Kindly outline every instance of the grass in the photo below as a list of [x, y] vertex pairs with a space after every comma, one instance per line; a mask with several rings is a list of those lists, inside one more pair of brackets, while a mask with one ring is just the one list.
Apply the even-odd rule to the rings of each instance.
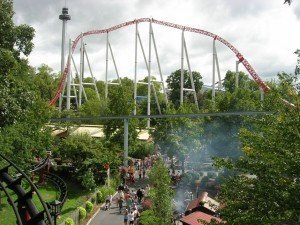
[[[85, 192], [87, 191], [83, 191], [80, 185], [76, 183], [66, 181], [68, 189], [68, 194], [67, 199], [62, 209], [61, 214], [56, 224], [62, 223], [65, 219], [71, 215], [73, 211], [77, 209], [77, 207], [82, 205], [88, 200], [90, 193]], [[0, 224], [11, 225], [16, 224], [16, 220], [15, 215], [12, 208], [7, 201], [7, 197], [5, 195], [3, 191], [0, 194], [1, 199], [0, 212]], [[45, 185], [40, 187], [39, 190], [45, 202], [50, 202], [58, 198], [59, 193], [57, 187], [51, 184], [50, 182]], [[39, 210], [42, 209], [42, 206], [38, 199], [37, 195], [34, 195], [33, 200]], [[14, 201], [16, 197], [13, 193], [9, 193], [13, 196]]]

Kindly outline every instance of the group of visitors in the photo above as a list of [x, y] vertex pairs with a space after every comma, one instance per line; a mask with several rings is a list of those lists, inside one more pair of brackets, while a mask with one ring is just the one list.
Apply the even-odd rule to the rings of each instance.
[[147, 156], [145, 160], [137, 159], [133, 160], [127, 168], [121, 168], [121, 173], [123, 181], [123, 183], [127, 183], [125, 182], [128, 181], [132, 183], [135, 183], [135, 173], [137, 170], [139, 177], [139, 179], [145, 179], [146, 175], [146, 171], [151, 168], [151, 160], [147, 159]]
[[138, 205], [139, 206], [142, 202], [143, 198], [145, 195], [145, 190], [144, 188], [140, 188], [135, 192], [134, 190], [130, 190], [127, 185], [123, 186], [123, 185], [118, 186], [118, 191], [116, 195], [116, 203], [120, 213], [124, 212], [124, 225], [132, 224], [136, 225], [137, 223], [138, 218], [140, 214]]
[[152, 157], [154, 156], [150, 156], [143, 159], [132, 159], [128, 167], [122, 166], [120, 169], [122, 181], [123, 184], [120, 185], [114, 198], [111, 195], [107, 196], [105, 207], [106, 210], [109, 210], [113, 199], [115, 200], [119, 213], [123, 215], [124, 220], [124, 225], [138, 225], [141, 207], [144, 197], [149, 193], [150, 187], [149, 185], [146, 185], [146, 188], [140, 187], [137, 189], [128, 189], [130, 188], [126, 185], [131, 183], [131, 184], [135, 183], [135, 179], [137, 178], [141, 180], [146, 178], [147, 171], [152, 167], [155, 160]]

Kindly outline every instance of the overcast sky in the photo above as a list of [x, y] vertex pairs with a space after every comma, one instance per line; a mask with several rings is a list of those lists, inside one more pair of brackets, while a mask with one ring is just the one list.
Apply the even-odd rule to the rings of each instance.
[[[294, 51], [300, 47], [300, 2], [295, 0], [291, 6], [283, 5], [283, 0], [175, 0], [169, 1], [155, 0], [66, 0], [72, 20], [68, 21], [67, 30], [67, 39], [74, 39], [82, 32], [97, 29], [104, 29], [131, 20], [144, 17], [151, 17], [155, 19], [206, 30], [220, 36], [229, 42], [239, 50], [264, 80], [275, 78], [277, 73], [283, 71], [290, 73], [294, 71], [297, 59]], [[65, 0], [14, 0], [15, 24], [21, 24], [25, 23], [35, 28], [36, 32], [34, 40], [35, 47], [29, 58], [31, 65], [37, 67], [44, 63], [53, 68], [55, 72], [60, 72], [61, 36], [62, 22], [57, 18], [61, 13], [61, 9], [65, 4]], [[153, 28], [164, 78], [172, 72], [180, 68], [181, 31], [159, 26], [154, 24]], [[120, 75], [133, 79], [134, 69], [134, 25], [119, 30], [110, 34], [110, 41]], [[198, 34], [186, 33], [186, 40], [192, 69], [201, 73], [206, 84], [211, 83], [212, 69], [212, 39]], [[98, 79], [104, 80], [105, 68], [105, 34], [85, 38], [88, 55], [94, 75]], [[216, 43], [222, 78], [227, 70], [235, 70], [235, 55], [221, 43]], [[148, 52], [148, 24], [140, 24], [139, 27], [145, 51]], [[141, 79], [147, 74], [140, 49], [138, 49], [138, 75]], [[109, 79], [116, 78], [111, 56], [109, 56]], [[152, 53], [152, 70], [154, 75], [159, 74], [153, 49]], [[79, 65], [77, 49], [74, 56], [78, 69]], [[241, 64], [241, 70], [245, 70]]]

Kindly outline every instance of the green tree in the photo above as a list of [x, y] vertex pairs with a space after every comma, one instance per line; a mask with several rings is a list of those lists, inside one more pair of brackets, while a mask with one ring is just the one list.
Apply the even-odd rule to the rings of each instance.
[[[132, 115], [134, 107], [134, 102], [132, 97], [133, 95], [133, 81], [127, 78], [124, 78], [121, 80], [122, 84], [120, 85], [115, 85], [110, 87], [108, 98], [107, 107], [107, 112], [106, 110], [107, 115]], [[117, 144], [119, 148], [123, 148], [124, 124], [124, 120], [107, 120], [104, 125], [104, 132], [107, 139], [112, 143]], [[132, 118], [129, 122], [129, 145], [134, 145], [137, 140], [137, 134], [138, 136], [137, 128], [138, 122]]]
[[40, 97], [33, 81], [35, 74], [34, 69], [29, 66], [27, 60], [23, 57], [29, 55], [33, 47], [32, 41], [34, 34], [34, 29], [26, 25], [22, 25], [16, 26], [13, 21], [13, 5], [12, 1], [6, 0], [1, 1], [0, 16], [0, 108], [0, 140], [2, 149], [12, 160], [17, 161], [19, 165], [25, 166], [29, 164], [33, 157], [37, 155], [41, 156], [45, 154], [46, 150], [51, 150], [52, 140], [49, 130], [43, 126], [50, 116], [50, 109], [47, 104]]
[[[202, 140], [204, 147], [211, 156], [238, 158], [242, 153], [238, 136], [240, 127], [250, 127], [251, 123], [248, 122], [246, 117], [206, 117], [203, 124], [204, 130], [204, 135]], [[239, 88], [235, 88], [235, 73], [228, 71], [223, 82], [224, 91], [218, 92], [215, 99], [214, 106], [210, 110], [222, 112], [239, 111], [256, 111], [261, 110], [263, 103], [260, 99], [260, 92], [257, 85], [244, 74], [245, 73], [240, 72], [239, 77]]]
[[[250, 79], [244, 72], [239, 72], [238, 83], [238, 88], [243, 89], [249, 89], [255, 91], [255, 90], [259, 90], [259, 88], [255, 82], [251, 80]], [[236, 77], [236, 73], [231, 71], [227, 71], [224, 79], [222, 84], [226, 91], [232, 93], [237, 89], [236, 86], [235, 82], [236, 80], [235, 75]]]
[[106, 174], [104, 167], [103, 167], [105, 163], [109, 163], [111, 169], [116, 170], [121, 163], [120, 157], [118, 157], [119, 153], [116, 149], [109, 149], [99, 140], [93, 138], [86, 134], [82, 135], [75, 135], [69, 136], [63, 140], [59, 143], [57, 152], [55, 154], [61, 157], [64, 162], [69, 162], [75, 169], [75, 177], [82, 185], [88, 189], [94, 188], [94, 182], [97, 182], [97, 177], [99, 181], [103, 181]]
[[[152, 135], [153, 135], [155, 143], [159, 145], [162, 153], [165, 153], [171, 158], [176, 155], [182, 164], [182, 169], [184, 172], [184, 162], [188, 154], [193, 152], [194, 153], [201, 151], [201, 139], [203, 130], [202, 127], [202, 119], [196, 119], [186, 118], [180, 117], [182, 118], [161, 119], [157, 120], [156, 123], [155, 128]], [[185, 104], [177, 110], [171, 108], [167, 109], [166, 114], [183, 114], [194, 113], [198, 111], [193, 104]]]
[[[177, 70], [174, 72], [169, 76], [168, 77], [166, 81], [167, 85], [170, 90], [169, 95], [169, 100], [174, 104], [176, 108], [178, 108], [180, 104], [180, 94], [181, 74], [181, 70]], [[203, 82], [201, 81], [202, 77], [199, 72], [192, 71], [192, 74], [196, 92], [197, 93], [200, 91], [203, 85]], [[191, 80], [187, 70], [184, 70], [184, 88], [188, 88], [190, 89], [192, 88], [191, 84]], [[194, 102], [192, 94], [189, 92], [184, 91], [184, 97], [185, 101], [190, 102]]]
[[[171, 225], [171, 219], [173, 214], [172, 205], [172, 201], [174, 193], [170, 186], [171, 186], [171, 181], [168, 170], [162, 161], [158, 160], [154, 165], [149, 174], [149, 180], [151, 188], [150, 191], [150, 198], [151, 196], [153, 214], [150, 212], [151, 217], [155, 218], [155, 221], [157, 221], [157, 224], [164, 225]], [[141, 222], [143, 225], [143, 220]]]
[[[221, 159], [217, 160], [217, 165], [231, 170], [235, 174], [227, 178], [225, 182], [221, 187], [220, 199], [227, 206], [220, 210], [222, 217], [229, 224], [260, 224], [264, 225], [279, 224], [299, 224], [300, 220], [299, 214], [300, 192], [299, 171], [300, 155], [300, 115], [299, 110], [287, 107], [281, 102], [280, 90], [285, 87], [286, 83], [280, 80], [277, 89], [271, 92], [266, 104], [272, 105], [272, 109], [277, 113], [252, 120], [252, 127], [240, 130], [240, 136], [241, 144], [244, 155], [237, 160], [226, 159]], [[295, 105], [299, 105], [299, 100], [298, 93], [294, 92]]]
[[56, 88], [58, 84], [58, 78], [57, 74], [53, 73], [53, 69], [48, 66], [44, 64], [42, 64], [38, 69], [38, 71], [35, 76], [33, 81], [39, 92], [41, 97], [43, 100], [49, 102], [47, 101], [51, 100], [55, 93]]
[[155, 216], [155, 214], [153, 210], [146, 210], [142, 212], [140, 217], [140, 221], [141, 225], [149, 225], [158, 224], [159, 222], [159, 218]]
[[27, 25], [22, 25], [16, 26], [13, 21], [13, 14], [14, 16], [13, 7], [13, 0], [1, 0], [0, 17], [0, 47], [1, 51], [6, 50], [12, 52], [14, 57], [18, 60], [21, 53], [28, 56], [32, 50], [34, 45], [33, 46], [32, 40], [34, 36], [34, 29]]
[[[151, 77], [152, 82], [152, 86], [153, 84], [156, 93], [156, 97], [153, 90], [153, 87], [151, 87], [151, 103], [150, 101], [151, 114], [159, 114], [156, 98], [157, 96], [158, 103], [161, 109], [162, 112], [166, 107], [165, 97], [162, 91], [162, 84], [158, 82], [154, 82], [157, 80], [156, 79], [155, 77]], [[147, 107], [148, 85], [144, 84], [137, 84], [137, 96], [141, 96], [140, 97], [137, 101], [137, 114], [147, 114]], [[140, 80], [140, 82], [143, 82], [148, 83], [148, 77], [143, 78], [145, 79]]]

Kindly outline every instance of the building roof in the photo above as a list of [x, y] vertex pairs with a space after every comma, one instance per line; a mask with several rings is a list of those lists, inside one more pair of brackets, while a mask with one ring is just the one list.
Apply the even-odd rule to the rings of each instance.
[[91, 136], [91, 137], [95, 137], [100, 138], [105, 137], [105, 135], [103, 131], [103, 128], [102, 127], [88, 126], [81, 126], [77, 128], [71, 132], [70, 131], [70, 135], [83, 134], [87, 134]]
[[209, 197], [207, 192], [203, 192], [199, 197], [190, 202], [187, 208], [187, 210], [193, 210], [195, 208], [199, 207], [200, 203], [204, 203], [203, 207], [207, 208], [208, 209], [213, 212], [216, 212], [220, 205], [220, 203], [213, 199]]
[[[82, 125], [78, 127], [71, 127], [69, 130], [69, 135], [84, 134], [91, 135], [89, 136], [97, 138], [101, 138], [105, 137], [105, 135], [103, 131], [103, 126], [95, 125]], [[143, 129], [141, 130], [137, 130], [138, 132], [138, 139], [144, 141], [148, 141], [151, 139], [149, 130]], [[52, 131], [52, 135], [55, 136], [60, 136], [61, 134], [66, 132], [66, 129], [56, 129]]]
[[223, 221], [221, 219], [210, 215], [199, 211], [197, 211], [181, 218], [180, 221], [185, 223], [189, 225], [204, 225], [204, 223], [202, 223], [202, 220], [206, 222], [211, 222], [212, 219], [217, 220], [215, 221], [219, 222]]

